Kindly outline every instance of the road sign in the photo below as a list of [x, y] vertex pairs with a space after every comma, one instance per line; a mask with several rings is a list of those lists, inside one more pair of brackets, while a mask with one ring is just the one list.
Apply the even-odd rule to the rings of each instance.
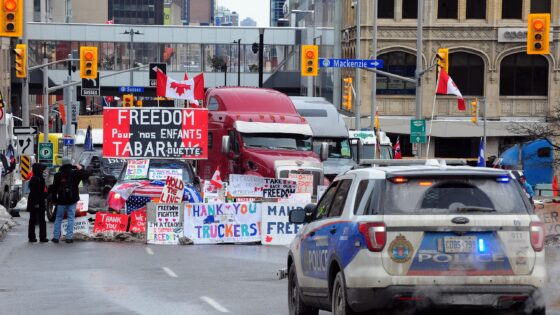
[[100, 96], [100, 88], [99, 71], [97, 74], [97, 78], [95, 79], [87, 79], [83, 78], [82, 81], [81, 92], [81, 96]]
[[27, 180], [27, 178], [31, 170], [30, 160], [30, 156], [26, 155], [22, 155], [20, 158], [20, 171], [21, 179], [23, 180]]
[[74, 139], [70, 138], [64, 138], [64, 146], [73, 146], [74, 144]]
[[410, 125], [410, 137], [411, 143], [426, 143], [426, 120], [424, 119], [412, 119]]
[[144, 91], [144, 87], [138, 86], [123, 86], [119, 87], [119, 92], [124, 93], [143, 93]]
[[165, 75], [166, 73], [166, 64], [164, 63], [150, 63], [149, 66], [149, 86], [156, 86], [157, 84], [157, 73], [156, 71], [158, 67]]
[[38, 150], [38, 158], [39, 162], [46, 163], [52, 163], [53, 161], [53, 152], [54, 148], [53, 147], [53, 143], [48, 142], [50, 143], [39, 143]]
[[14, 126], [13, 133], [15, 135], [34, 135], [38, 134], [38, 127], [34, 126], [28, 127], [30, 126], [22, 126], [24, 127], [18, 126]]
[[17, 135], [17, 151], [18, 155], [33, 155], [34, 153], [34, 136], [32, 135], [26, 134], [28, 135]]
[[371, 59], [373, 60], [364, 59], [366, 60], [358, 59], [331, 59], [319, 58], [319, 64], [321, 68], [326, 68], [330, 67], [339, 68], [375, 68], [379, 69], [383, 68], [383, 60], [379, 60]]

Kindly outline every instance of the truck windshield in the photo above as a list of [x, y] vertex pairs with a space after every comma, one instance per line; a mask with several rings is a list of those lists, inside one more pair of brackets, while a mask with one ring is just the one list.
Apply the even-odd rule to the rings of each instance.
[[325, 142], [329, 144], [329, 153], [328, 158], [335, 158], [352, 159], [352, 153], [350, 148], [350, 144], [348, 139], [340, 138], [341, 139], [323, 138], [313, 138], [313, 151], [320, 155], [321, 143]]
[[264, 133], [243, 133], [242, 136], [244, 147], [253, 148], [262, 148], [276, 150], [287, 150], [308, 151], [312, 151], [312, 144], [310, 136], [295, 134]]
[[[375, 145], [371, 144], [367, 144], [369, 145], [363, 145], [363, 148], [360, 159], [375, 159]], [[391, 159], [393, 158], [392, 154], [392, 150], [391, 146], [385, 145], [381, 145], [380, 150], [380, 158], [383, 159]], [[353, 154], [356, 155], [357, 146], [353, 144], [352, 148]]]

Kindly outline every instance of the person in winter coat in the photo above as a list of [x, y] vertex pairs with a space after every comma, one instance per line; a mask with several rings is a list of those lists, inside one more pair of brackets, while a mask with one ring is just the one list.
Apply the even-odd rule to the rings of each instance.
[[27, 210], [30, 215], [29, 219], [28, 236], [29, 242], [37, 242], [35, 230], [36, 223], [39, 225], [39, 236], [40, 242], [44, 243], [48, 242], [46, 231], [46, 223], [45, 218], [47, 193], [45, 180], [43, 177], [43, 172], [46, 168], [44, 164], [34, 163], [32, 167], [33, 176], [30, 178], [29, 187], [30, 192], [28, 197]]
[[57, 205], [53, 236], [52, 242], [58, 243], [61, 233], [61, 225], [65, 213], [67, 213], [68, 221], [66, 239], [66, 243], [72, 243], [73, 232], [77, 202], [80, 200], [79, 195], [79, 185], [80, 181], [86, 180], [90, 177], [90, 172], [83, 170], [81, 165], [78, 164], [73, 166], [69, 157], [64, 157], [62, 160], [62, 165], [57, 173], [55, 174], [53, 183], [50, 188], [51, 197], [53, 202]]

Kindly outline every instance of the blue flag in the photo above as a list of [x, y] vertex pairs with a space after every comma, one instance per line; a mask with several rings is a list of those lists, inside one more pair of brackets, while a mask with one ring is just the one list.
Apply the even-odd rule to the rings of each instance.
[[92, 137], [92, 133], [91, 128], [92, 127], [88, 126], [85, 137], [84, 144], [84, 151], [94, 151], [94, 147]]
[[480, 140], [479, 148], [478, 161], [477, 166], [480, 167], [485, 167], [486, 165], [485, 161], [484, 146], [484, 140], [482, 137]]

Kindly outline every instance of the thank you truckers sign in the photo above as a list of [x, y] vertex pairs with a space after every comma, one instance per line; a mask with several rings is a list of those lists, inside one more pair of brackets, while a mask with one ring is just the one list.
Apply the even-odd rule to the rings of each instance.
[[103, 156], [111, 158], [174, 158], [205, 159], [209, 156], [207, 150], [208, 138], [208, 111], [204, 109], [158, 108], [105, 108], [104, 112], [103, 147]]

